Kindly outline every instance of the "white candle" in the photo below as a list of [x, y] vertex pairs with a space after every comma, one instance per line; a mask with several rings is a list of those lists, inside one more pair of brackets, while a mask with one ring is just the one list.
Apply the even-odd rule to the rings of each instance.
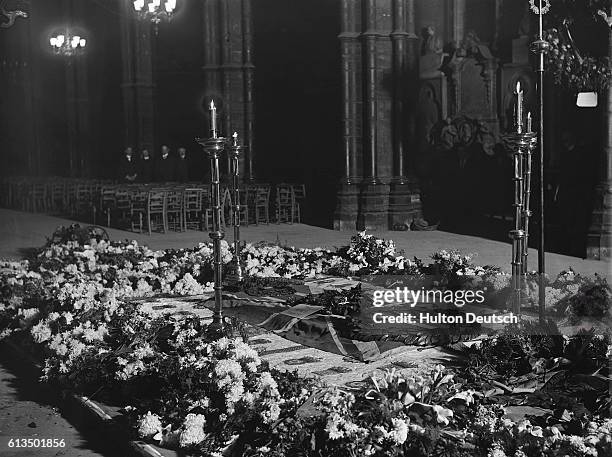
[[522, 120], [523, 102], [523, 91], [521, 90], [521, 86], [520, 81], [517, 81], [516, 89], [517, 101], [517, 133], [522, 133], [523, 119]]
[[543, 21], [542, 4], [542, 0], [539, 0], [539, 39], [543, 39]]
[[215, 102], [211, 100], [210, 106], [209, 111], [210, 109], [211, 123], [211, 134], [212, 138], [217, 138], [217, 127], [216, 108], [214, 103]]
[[531, 112], [528, 112], [527, 119], [527, 133], [532, 133], [532, 117]]

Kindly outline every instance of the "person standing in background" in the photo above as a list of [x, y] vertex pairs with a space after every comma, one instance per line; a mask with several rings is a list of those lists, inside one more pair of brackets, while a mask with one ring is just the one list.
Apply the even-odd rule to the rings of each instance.
[[124, 155], [121, 160], [118, 171], [118, 181], [126, 183], [131, 183], [135, 182], [138, 175], [137, 168], [135, 161], [133, 157], [133, 151], [131, 147], [126, 147], [124, 151]]
[[155, 177], [156, 181], [161, 182], [170, 182], [174, 177], [174, 164], [171, 156], [170, 155], [170, 148], [166, 145], [162, 145], [161, 150], [161, 155], [157, 162], [156, 166]]
[[189, 163], [186, 156], [186, 150], [183, 146], [178, 149], [178, 157], [175, 164], [175, 181], [181, 182], [185, 182], [189, 181]]
[[148, 149], [143, 149], [141, 154], [140, 171], [139, 177], [141, 182], [146, 183], [153, 181], [154, 169], [154, 165], [149, 153]]

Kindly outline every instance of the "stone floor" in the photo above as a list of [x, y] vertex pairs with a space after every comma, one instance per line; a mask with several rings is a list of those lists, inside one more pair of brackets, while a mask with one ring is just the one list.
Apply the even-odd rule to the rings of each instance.
[[[118, 455], [115, 449], [110, 449], [104, 444], [100, 443], [99, 437], [77, 430], [71, 423], [72, 418], [68, 419], [59, 413], [59, 401], [53, 391], [37, 382], [36, 378], [20, 371], [19, 367], [4, 354], [0, 354], [0, 456], [7, 457], [47, 456], [78, 457], [98, 457]], [[51, 439], [64, 440], [64, 447], [33, 448], [23, 447], [9, 447], [9, 439], [29, 439]]]
[[[385, 231], [373, 233], [379, 236], [394, 240], [398, 248], [404, 250], [406, 256], [425, 259], [432, 253], [441, 249], [458, 249], [464, 253], [475, 254], [475, 262], [482, 265], [497, 265], [508, 271], [511, 252], [511, 244], [481, 238], [438, 231], [422, 232], [398, 232]], [[0, 209], [0, 258], [20, 258], [21, 250], [42, 245], [55, 228], [60, 225], [69, 225], [72, 221], [52, 216]], [[318, 246], [331, 248], [348, 244], [352, 234], [301, 224], [272, 224], [256, 226], [252, 225], [241, 229], [242, 238], [247, 241], [255, 242], [264, 240], [299, 247], [313, 247]], [[134, 239], [154, 249], [191, 247], [209, 239], [207, 233], [196, 231], [190, 231], [179, 233], [155, 233], [151, 235], [113, 229], [107, 229], [111, 239]], [[588, 260], [551, 253], [546, 254], [546, 271], [553, 276], [570, 266], [580, 273], [591, 275], [597, 273], [612, 278], [609, 261]], [[529, 249], [530, 269], [537, 270], [537, 250]], [[227, 239], [231, 241], [232, 235], [228, 232]]]

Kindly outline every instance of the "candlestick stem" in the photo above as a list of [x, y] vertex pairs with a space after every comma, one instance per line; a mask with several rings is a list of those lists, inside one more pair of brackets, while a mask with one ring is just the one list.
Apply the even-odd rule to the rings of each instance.
[[232, 181], [231, 179], [233, 204], [232, 210], [234, 237], [234, 275], [233, 279], [237, 282], [243, 281], [243, 272], [241, 263], [240, 218], [241, 207], [240, 200], [239, 175], [239, 157], [241, 152], [244, 148], [238, 144], [238, 134], [234, 132], [232, 144], [229, 150], [231, 165]]
[[224, 151], [226, 139], [214, 137], [209, 139], [195, 139], [202, 146], [206, 152], [210, 160], [211, 170], [211, 203], [213, 219], [213, 230], [208, 234], [213, 242], [213, 265], [215, 302], [213, 314], [213, 320], [209, 327], [210, 334], [219, 335], [223, 333], [223, 309], [222, 292], [223, 292], [222, 273], [221, 240], [225, 237], [221, 227], [221, 206], [220, 189], [219, 166], [219, 156]]

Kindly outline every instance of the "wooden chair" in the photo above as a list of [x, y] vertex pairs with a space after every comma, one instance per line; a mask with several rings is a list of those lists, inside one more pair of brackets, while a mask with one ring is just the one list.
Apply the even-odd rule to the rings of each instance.
[[149, 191], [147, 199], [147, 225], [149, 236], [154, 228], [155, 227], [161, 227], [164, 233], [166, 233], [168, 229], [166, 206], [166, 191]]
[[81, 217], [88, 213], [91, 209], [92, 205], [92, 191], [91, 184], [87, 183], [79, 183], [76, 187], [75, 201], [73, 211], [74, 209], [74, 215]]
[[305, 184], [292, 184], [291, 187], [293, 191], [294, 197], [294, 209], [296, 221], [299, 223], [301, 222], [301, 208], [305, 201], [306, 197], [306, 193]]
[[138, 189], [130, 194], [130, 216], [131, 230], [142, 233], [144, 226], [144, 220], [147, 214], [148, 193], [146, 189]]
[[29, 198], [30, 196], [29, 210], [33, 212], [45, 212], [47, 207], [46, 206], [46, 185], [42, 182], [36, 182], [31, 184]]
[[187, 229], [201, 230], [202, 222], [202, 214], [203, 190], [199, 188], [186, 188], [183, 193], [183, 214], [184, 228]]
[[276, 191], [276, 203], [275, 207], [276, 213], [276, 220], [277, 224], [284, 222], [293, 223], [295, 210], [295, 197], [291, 186], [286, 184], [278, 184]]
[[183, 190], [178, 188], [170, 189], [166, 194], [166, 214], [167, 228], [176, 231], [183, 231], [184, 227], [183, 214], [184, 216], [183, 197]]
[[255, 184], [246, 184], [243, 191], [246, 204], [248, 211], [247, 211], [249, 218], [249, 223], [255, 223], [256, 215], [256, 202], [257, 190], [258, 186]]
[[256, 225], [258, 225], [261, 217], [268, 225], [269, 223], [269, 208], [270, 186], [259, 186], [256, 191], [255, 200], [255, 221]]
[[114, 185], [109, 187], [102, 187], [100, 194], [100, 198], [99, 211], [96, 212], [97, 214], [104, 215], [106, 220], [106, 226], [110, 228], [111, 222], [111, 214], [115, 205], [115, 189]]
[[64, 211], [65, 206], [65, 199], [66, 185], [63, 180], [54, 180], [51, 185], [50, 203], [50, 207], [53, 212], [60, 213]]
[[66, 212], [73, 217], [76, 213], [77, 191], [77, 182], [74, 180], [68, 180], [66, 184], [65, 199], [65, 203], [64, 212]]
[[116, 225], [121, 228], [127, 227], [130, 225], [131, 215], [131, 206], [130, 195], [129, 191], [125, 188], [120, 188], [115, 191], [115, 204], [112, 210], [113, 218], [116, 222]]

